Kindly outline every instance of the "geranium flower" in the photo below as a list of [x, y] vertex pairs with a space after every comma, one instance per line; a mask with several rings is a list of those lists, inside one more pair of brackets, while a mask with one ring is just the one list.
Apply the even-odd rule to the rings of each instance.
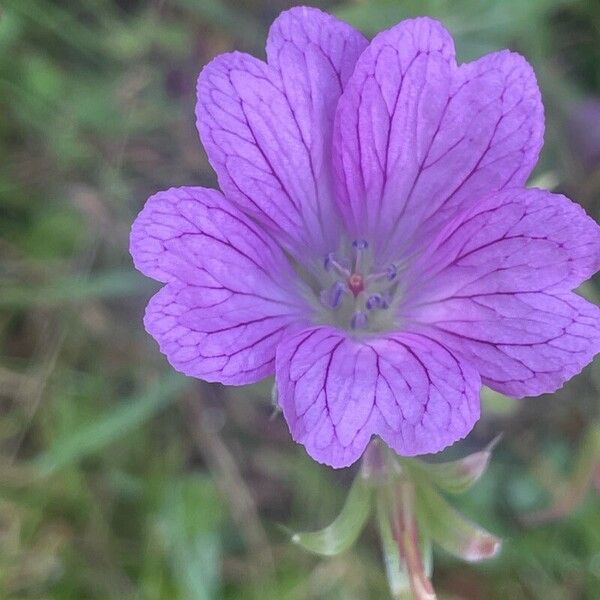
[[223, 192], [197, 187], [172, 188], [151, 197], [132, 227], [131, 252], [138, 270], [166, 284], [148, 303], [144, 324], [174, 368], [193, 377], [235, 385], [251, 383], [275, 373], [279, 402], [292, 435], [316, 460], [338, 468], [355, 462], [375, 434], [402, 456], [437, 452], [467, 434], [480, 416], [479, 392], [482, 383], [505, 394], [520, 397], [554, 391], [586, 365], [600, 348], [599, 309], [571, 291], [600, 268], [600, 229], [581, 208], [563, 196], [523, 187], [537, 160], [543, 137], [543, 109], [534, 73], [523, 57], [505, 50], [470, 63], [457, 65], [452, 38], [440, 23], [429, 18], [406, 20], [368, 41], [352, 27], [316, 9], [297, 7], [281, 14], [269, 30], [266, 62], [236, 51], [218, 56], [201, 71], [198, 82], [197, 127]]

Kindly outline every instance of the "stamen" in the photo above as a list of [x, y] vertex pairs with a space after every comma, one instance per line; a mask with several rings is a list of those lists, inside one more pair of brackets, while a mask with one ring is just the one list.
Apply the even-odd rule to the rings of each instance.
[[391, 264], [382, 272], [372, 274], [367, 277], [367, 283], [377, 282], [383, 279], [390, 281], [394, 280], [398, 274], [398, 269], [395, 264]]
[[355, 239], [351, 244], [352, 251], [346, 255], [331, 252], [324, 256], [322, 265], [327, 274], [320, 277], [323, 287], [320, 292], [320, 301], [327, 309], [339, 311], [334, 321], [346, 327], [350, 326], [352, 330], [361, 330], [376, 329], [388, 326], [391, 317], [383, 312], [394, 304], [394, 298], [399, 293], [397, 280], [404, 268], [402, 261], [398, 264], [390, 263], [377, 272], [372, 272], [372, 262], [368, 242], [363, 239]]
[[381, 307], [383, 309], [388, 309], [392, 300], [392, 296], [391, 295], [390, 290], [386, 290], [381, 294], [382, 298], [382, 302]]
[[359, 311], [354, 314], [351, 320], [351, 325], [352, 329], [363, 329], [367, 327], [368, 323], [368, 318], [366, 313]]
[[335, 309], [339, 307], [342, 301], [342, 297], [344, 293], [347, 289], [345, 284], [341, 281], [335, 281], [328, 289], [322, 290], [320, 296], [321, 300], [326, 306], [330, 308]]
[[326, 271], [331, 271], [332, 269], [337, 273], [342, 276], [346, 278], [350, 277], [351, 274], [349, 270], [343, 266], [335, 259], [335, 255], [331, 252], [324, 258], [323, 266]]
[[366, 240], [360, 239], [352, 241], [352, 245], [355, 250], [355, 255], [354, 272], [359, 274], [362, 270], [361, 267], [362, 257], [363, 251], [368, 248], [368, 244]]
[[385, 304], [386, 304], [382, 295], [380, 294], [373, 294], [366, 300], [366, 308], [369, 310], [384, 308], [386, 307]]

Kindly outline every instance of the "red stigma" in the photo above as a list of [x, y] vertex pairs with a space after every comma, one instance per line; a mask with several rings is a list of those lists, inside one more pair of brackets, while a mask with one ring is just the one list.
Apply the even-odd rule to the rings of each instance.
[[363, 276], [358, 273], [354, 273], [348, 278], [347, 283], [350, 290], [355, 297], [364, 290], [364, 280]]

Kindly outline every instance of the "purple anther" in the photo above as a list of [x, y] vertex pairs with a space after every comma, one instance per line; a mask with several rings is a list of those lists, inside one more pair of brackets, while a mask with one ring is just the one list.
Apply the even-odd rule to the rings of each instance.
[[366, 304], [366, 308], [369, 310], [384, 308], [384, 304], [385, 304], [383, 296], [380, 294], [373, 294], [368, 297]]
[[351, 328], [355, 330], [358, 329], [363, 329], [367, 327], [368, 323], [368, 318], [366, 312], [359, 311], [354, 314], [351, 320]]
[[324, 259], [323, 264], [323, 266], [326, 271], [330, 271], [333, 265], [334, 259], [334, 255], [331, 251]]
[[343, 295], [347, 289], [345, 284], [340, 281], [335, 281], [329, 288], [322, 291], [320, 296], [323, 303], [328, 307], [334, 309], [338, 308], [341, 304]]

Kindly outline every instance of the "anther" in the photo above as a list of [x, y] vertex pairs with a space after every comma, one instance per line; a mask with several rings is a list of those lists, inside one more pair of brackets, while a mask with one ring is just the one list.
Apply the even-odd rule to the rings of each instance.
[[367, 283], [371, 283], [380, 281], [386, 278], [388, 281], [392, 281], [397, 278], [398, 272], [398, 267], [394, 264], [390, 264], [384, 271], [372, 274], [367, 277]]
[[352, 317], [351, 321], [351, 325], [352, 329], [363, 329], [367, 327], [368, 323], [368, 318], [366, 313], [360, 311], [355, 313]]
[[366, 308], [369, 310], [384, 308], [386, 303], [382, 295], [380, 294], [373, 294], [369, 296], [366, 302]]
[[368, 242], [365, 240], [361, 239], [357, 239], [352, 242], [352, 246], [357, 250], [364, 250], [368, 248]]
[[347, 288], [345, 284], [340, 281], [335, 281], [329, 288], [322, 291], [320, 296], [321, 300], [324, 304], [330, 308], [334, 309], [339, 307], [342, 301], [342, 297]]
[[329, 253], [324, 259], [323, 264], [324, 270], [329, 271], [333, 270], [340, 275], [346, 278], [350, 276], [350, 271], [339, 263], [335, 258], [334, 253]]

